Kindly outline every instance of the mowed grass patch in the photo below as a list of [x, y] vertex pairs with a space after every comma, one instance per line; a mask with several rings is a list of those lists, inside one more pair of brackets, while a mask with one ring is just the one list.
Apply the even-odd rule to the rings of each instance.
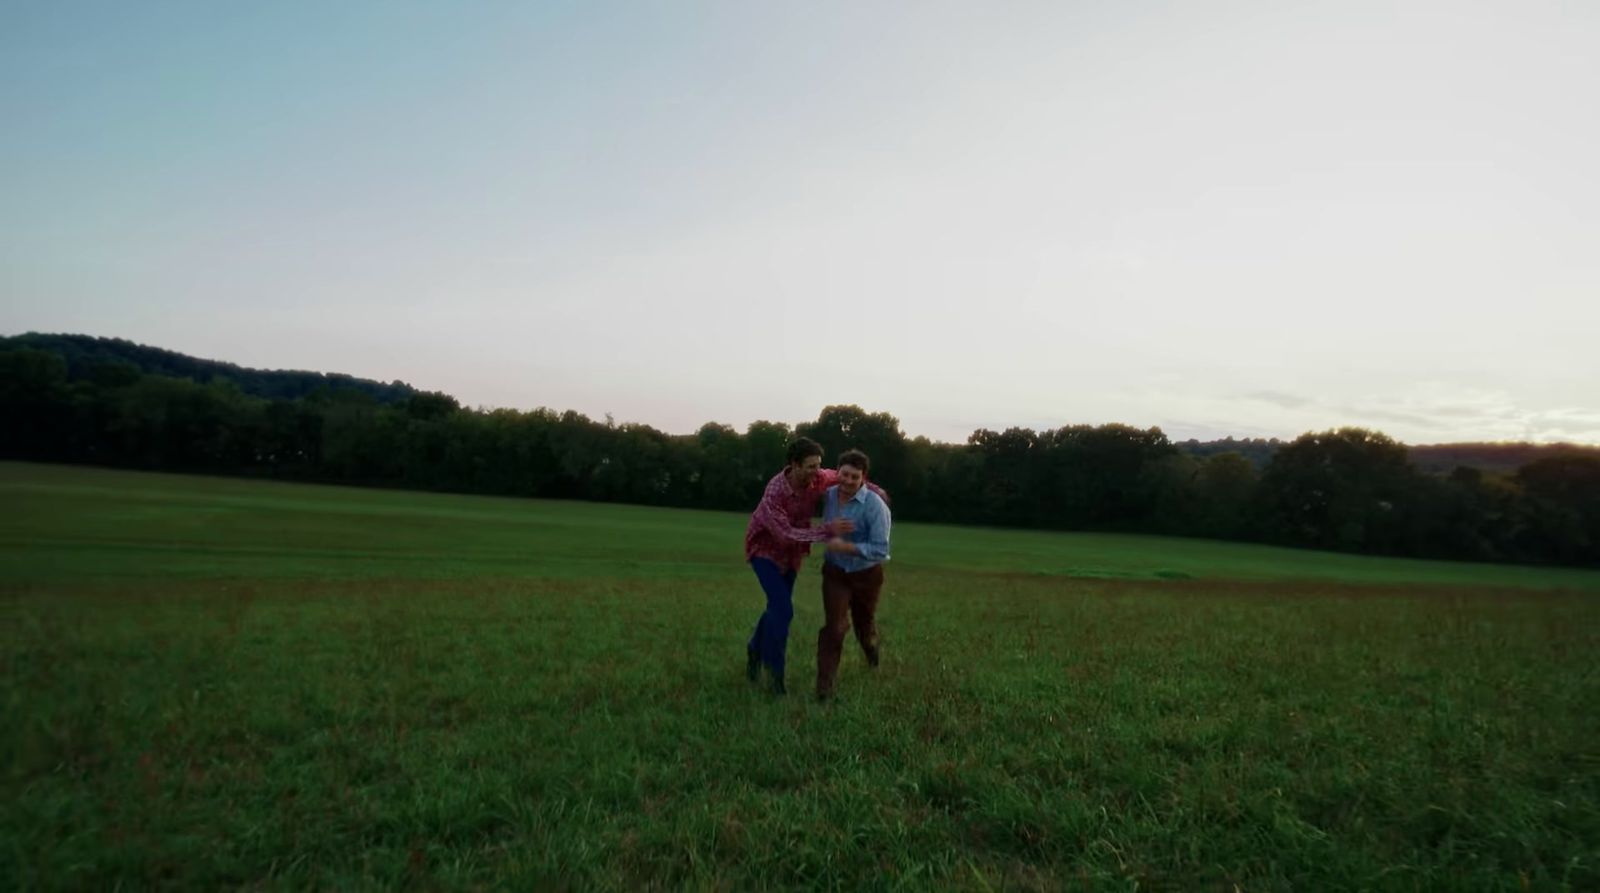
[[[761, 600], [738, 555], [738, 516], [5, 466], [0, 493], [57, 487], [0, 527], [5, 779], [0, 882], [61, 889], [136, 884], [389, 887], [1008, 888], [1476, 889], [1600, 885], [1600, 684], [1595, 673], [1600, 616], [1582, 575], [1510, 569], [1524, 586], [1439, 583], [1437, 566], [1383, 562], [1377, 583], [1318, 577], [1162, 580], [1175, 554], [1151, 549], [1143, 576], [1063, 576], [934, 554], [926, 539], [981, 540], [961, 532], [903, 525], [882, 605], [885, 665], [874, 673], [847, 652], [838, 703], [770, 699], [743, 681], [743, 645]], [[802, 572], [791, 650], [791, 688], [808, 690], [821, 607], [815, 566]], [[191, 523], [213, 484], [235, 517], [223, 526]], [[177, 505], [125, 530], [104, 516], [166, 501]], [[1016, 549], [1048, 557], [1047, 534], [1026, 534]], [[399, 516], [422, 520], [387, 537], [373, 532]], [[75, 502], [74, 483], [101, 491]], [[50, 562], [30, 561], [43, 538]]]

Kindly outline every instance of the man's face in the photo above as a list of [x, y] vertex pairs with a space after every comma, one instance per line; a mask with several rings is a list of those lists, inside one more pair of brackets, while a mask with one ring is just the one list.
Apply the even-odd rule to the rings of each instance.
[[838, 484], [840, 496], [845, 499], [853, 497], [863, 485], [864, 477], [862, 470], [852, 465], [845, 464], [838, 469]]
[[802, 462], [795, 465], [798, 481], [801, 486], [808, 486], [815, 477], [821, 466], [822, 457], [814, 455], [806, 457]]

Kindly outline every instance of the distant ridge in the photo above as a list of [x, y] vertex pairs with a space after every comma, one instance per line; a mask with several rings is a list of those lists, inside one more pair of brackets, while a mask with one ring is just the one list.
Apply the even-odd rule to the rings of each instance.
[[1543, 459], [1567, 456], [1586, 456], [1600, 458], [1600, 447], [1565, 443], [1549, 444], [1509, 443], [1455, 443], [1444, 444], [1409, 446], [1410, 457], [1414, 465], [1423, 472], [1445, 474], [1459, 467], [1470, 467], [1493, 473], [1510, 473], [1525, 465]]
[[69, 377], [75, 380], [88, 378], [97, 367], [112, 364], [130, 364], [142, 373], [188, 379], [203, 383], [219, 380], [231, 381], [245, 393], [263, 398], [290, 400], [302, 398], [324, 388], [362, 392], [385, 404], [405, 401], [418, 392], [408, 384], [398, 381], [386, 383], [345, 374], [292, 370], [262, 370], [243, 367], [233, 363], [199, 358], [122, 339], [69, 334], [30, 333], [14, 336], [0, 336], [0, 349], [32, 348], [59, 354], [66, 360]]
[[[1407, 446], [1411, 462], [1422, 472], [1432, 474], [1447, 474], [1463, 466], [1494, 474], [1510, 473], [1527, 464], [1542, 459], [1564, 456], [1588, 456], [1600, 458], [1600, 447], [1571, 444], [1489, 443], [1456, 443]], [[1178, 450], [1197, 459], [1204, 459], [1226, 452], [1238, 453], [1251, 461], [1258, 471], [1264, 468], [1279, 448], [1289, 441], [1255, 438], [1237, 439], [1230, 437], [1214, 441], [1185, 440], [1172, 443]]]

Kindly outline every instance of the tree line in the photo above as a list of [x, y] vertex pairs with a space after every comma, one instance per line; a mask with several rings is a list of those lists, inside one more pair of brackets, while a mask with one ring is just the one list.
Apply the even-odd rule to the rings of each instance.
[[445, 394], [313, 373], [214, 374], [201, 378], [150, 370], [126, 351], [62, 350], [13, 338], [0, 340], [0, 458], [473, 493], [747, 511], [784, 461], [785, 444], [799, 434], [819, 440], [831, 456], [850, 446], [873, 457], [873, 478], [890, 492], [897, 518], [948, 523], [1197, 536], [1396, 556], [1600, 566], [1600, 459], [1592, 452], [1547, 453], [1508, 472], [1460, 466], [1440, 475], [1419, 469], [1405, 446], [1378, 432], [1357, 428], [1308, 433], [1287, 443], [1240, 441], [1242, 449], [1182, 449], [1158, 429], [1113, 424], [975, 431], [962, 445], [906, 437], [893, 414], [832, 405], [804, 424], [757, 421], [744, 430], [710, 422], [691, 435], [671, 435], [644, 425], [595, 420], [573, 411], [469, 410]]

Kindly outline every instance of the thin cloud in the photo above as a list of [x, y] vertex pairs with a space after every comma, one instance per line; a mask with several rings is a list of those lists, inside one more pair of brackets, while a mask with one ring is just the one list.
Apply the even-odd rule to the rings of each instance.
[[1316, 405], [1316, 400], [1276, 391], [1257, 391], [1243, 395], [1244, 399], [1268, 403], [1282, 408], [1293, 409], [1306, 408]]

